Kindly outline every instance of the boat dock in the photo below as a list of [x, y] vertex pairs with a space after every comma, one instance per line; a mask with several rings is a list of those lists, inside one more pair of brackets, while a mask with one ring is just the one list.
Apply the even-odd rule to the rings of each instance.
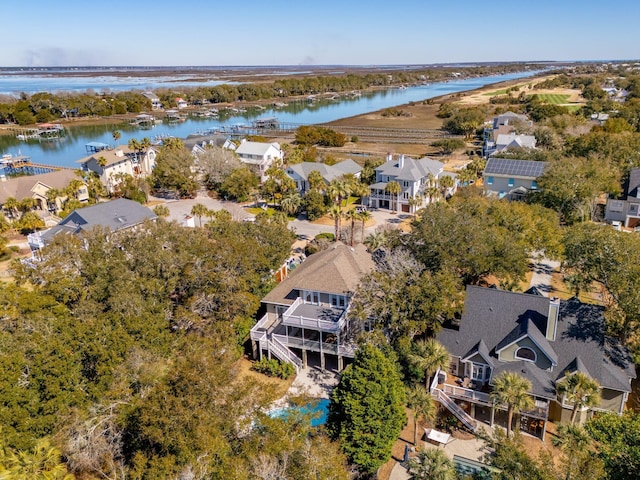
[[15, 133], [18, 140], [27, 140], [34, 139], [38, 140], [49, 139], [56, 139], [66, 135], [65, 127], [60, 124], [55, 124], [43, 123], [45, 124], [40, 124], [35, 127], [30, 128], [15, 126], [8, 127], [8, 130]]
[[36, 163], [32, 162], [30, 156], [14, 156], [10, 154], [5, 154], [0, 159], [0, 168], [6, 176], [31, 175], [35, 175], [47, 173], [60, 170], [74, 170], [74, 168]]

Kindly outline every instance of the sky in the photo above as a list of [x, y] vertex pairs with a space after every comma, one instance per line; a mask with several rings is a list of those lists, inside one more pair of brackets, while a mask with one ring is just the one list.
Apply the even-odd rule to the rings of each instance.
[[178, 0], [60, 0], [56, 2], [37, 0], [0, 0], [2, 35], [0, 42], [0, 66], [61, 66], [312, 65], [373, 65], [508, 61], [640, 59], [640, 0], [597, 1], [587, 0], [496, 0], [489, 2], [462, 0], [367, 0], [262, 0]]

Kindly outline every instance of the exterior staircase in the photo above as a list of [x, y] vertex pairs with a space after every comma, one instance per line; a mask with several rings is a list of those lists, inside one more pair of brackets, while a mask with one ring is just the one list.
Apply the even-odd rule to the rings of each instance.
[[303, 365], [301, 359], [296, 355], [286, 346], [280, 342], [277, 338], [268, 339], [268, 350], [277, 357], [281, 361], [293, 364], [296, 370], [298, 374]]
[[434, 398], [440, 402], [444, 406], [452, 413], [469, 429], [473, 432], [477, 431], [478, 422], [469, 415], [461, 408], [447, 395], [441, 390], [437, 388], [433, 388], [431, 392]]

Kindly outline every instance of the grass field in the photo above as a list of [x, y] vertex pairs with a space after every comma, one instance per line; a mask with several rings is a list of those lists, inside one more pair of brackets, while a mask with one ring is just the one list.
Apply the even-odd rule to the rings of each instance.
[[544, 103], [553, 104], [563, 104], [568, 103], [568, 98], [569, 100], [570, 95], [564, 94], [537, 94], [533, 96]]
[[502, 95], [507, 93], [507, 88], [499, 90], [489, 92], [482, 94], [485, 96], [491, 96]]

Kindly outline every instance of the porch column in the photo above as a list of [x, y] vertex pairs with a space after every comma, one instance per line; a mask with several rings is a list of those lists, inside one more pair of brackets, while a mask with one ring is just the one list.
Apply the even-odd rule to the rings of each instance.
[[340, 355], [338, 355], [338, 370], [340, 373], [343, 369], [343, 357]]
[[546, 417], [543, 424], [542, 434], [541, 438], [542, 442], [544, 442], [546, 431], [547, 424], [548, 420]]
[[324, 370], [325, 368], [325, 358], [323, 353], [321, 351], [320, 355], [321, 369]]
[[302, 354], [302, 362], [303, 368], [306, 368], [307, 366], [307, 352], [304, 348], [301, 352]]
[[492, 405], [491, 407], [490, 422], [490, 426], [493, 427], [494, 425], [495, 406], [496, 405]]
[[252, 356], [254, 360], [257, 358], [258, 354], [258, 349], [257, 344], [255, 340], [251, 340], [252, 352]]

